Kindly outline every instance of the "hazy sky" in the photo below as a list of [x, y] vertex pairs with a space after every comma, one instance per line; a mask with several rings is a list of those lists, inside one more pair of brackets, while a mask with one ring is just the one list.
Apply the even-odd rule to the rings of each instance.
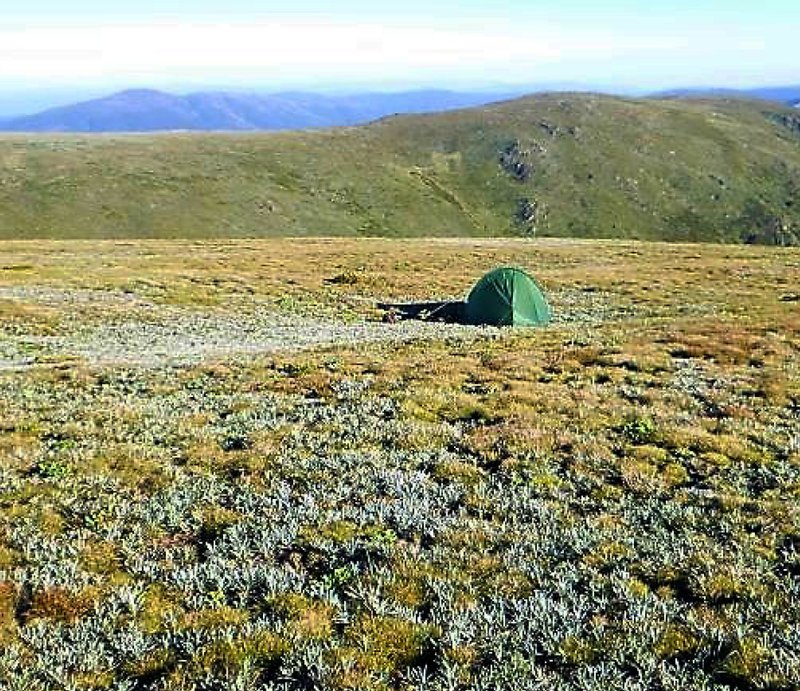
[[174, 86], [343, 87], [365, 85], [376, 87], [450, 86], [539, 83], [564, 81], [654, 89], [680, 85], [755, 85], [800, 82], [800, 65], [795, 48], [800, 22], [799, 0], [693, 0], [649, 1], [555, 0], [403, 0], [383, 3], [358, 0], [271, 2], [248, 0], [72, 0], [40, 0], [1, 11], [0, 20], [0, 89], [71, 87]]

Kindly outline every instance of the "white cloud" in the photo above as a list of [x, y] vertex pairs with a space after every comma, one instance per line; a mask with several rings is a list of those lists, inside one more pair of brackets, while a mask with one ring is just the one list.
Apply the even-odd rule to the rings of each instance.
[[0, 78], [6, 80], [37, 80], [53, 82], [87, 82], [139, 78], [243, 80], [259, 77], [374, 78], [430, 71], [442, 74], [466, 74], [503, 66], [520, 73], [538, 65], [552, 64], [559, 61], [602, 58], [685, 49], [686, 39], [654, 36], [631, 37], [563, 31], [560, 27], [540, 23], [528, 26], [481, 26], [474, 23], [448, 26], [349, 24], [334, 21], [287, 18], [250, 24], [167, 24], [0, 27]]
[[135, 24], [112, 23], [47, 25], [34, 23], [0, 26], [0, 83], [28, 86], [129, 84], [133, 85], [208, 84], [312, 84], [363, 83], [378, 84], [518, 82], [563, 80], [605, 82], [685, 83], [710, 80], [725, 82], [741, 81], [747, 75], [784, 74], [787, 69], [779, 35], [765, 47], [762, 33], [752, 27], [690, 26], [666, 22], [627, 23], [623, 25], [556, 22], [530, 18], [516, 22], [472, 19], [426, 24], [406, 21], [393, 24], [343, 22], [334, 18], [286, 15], [234, 23], [180, 23], [176, 20]]

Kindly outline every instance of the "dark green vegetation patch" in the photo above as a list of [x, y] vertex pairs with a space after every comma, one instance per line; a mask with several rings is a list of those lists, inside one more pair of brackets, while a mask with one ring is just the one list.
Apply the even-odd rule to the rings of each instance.
[[316, 132], [246, 135], [3, 136], [0, 140], [0, 238], [91, 238], [329, 236], [494, 236], [498, 235], [625, 238], [791, 245], [800, 241], [800, 140], [796, 110], [753, 100], [638, 100], [586, 95], [549, 95], [437, 115], [388, 118], [368, 126]]

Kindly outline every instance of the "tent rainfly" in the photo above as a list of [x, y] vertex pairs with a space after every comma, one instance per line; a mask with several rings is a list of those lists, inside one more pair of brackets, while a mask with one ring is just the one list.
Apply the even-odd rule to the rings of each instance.
[[488, 273], [477, 282], [469, 294], [466, 304], [466, 320], [472, 324], [503, 326], [527, 326], [548, 324], [551, 318], [550, 309], [544, 295], [532, 277], [522, 269], [511, 267], [500, 267]]

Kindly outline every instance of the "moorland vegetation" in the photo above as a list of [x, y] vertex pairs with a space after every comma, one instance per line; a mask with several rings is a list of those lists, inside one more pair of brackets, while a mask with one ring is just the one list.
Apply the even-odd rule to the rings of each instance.
[[[0, 374], [0, 685], [12, 690], [101, 689], [669, 689], [797, 689], [800, 684], [800, 312], [799, 250], [715, 245], [462, 239], [447, 241], [338, 240], [209, 242], [1, 243], [0, 248], [0, 340], [15, 347], [29, 344], [30, 361]], [[92, 362], [75, 353], [88, 328], [111, 339], [137, 317], [110, 297], [128, 295], [195, 316], [242, 310], [242, 297], [288, 316], [331, 319], [345, 308], [352, 322], [380, 319], [374, 300], [458, 297], [486, 268], [514, 262], [531, 268], [549, 296], [556, 318], [548, 329], [485, 331], [398, 343], [359, 344], [143, 366]], [[57, 291], [103, 295], [86, 314], [67, 300], [43, 300]]]

